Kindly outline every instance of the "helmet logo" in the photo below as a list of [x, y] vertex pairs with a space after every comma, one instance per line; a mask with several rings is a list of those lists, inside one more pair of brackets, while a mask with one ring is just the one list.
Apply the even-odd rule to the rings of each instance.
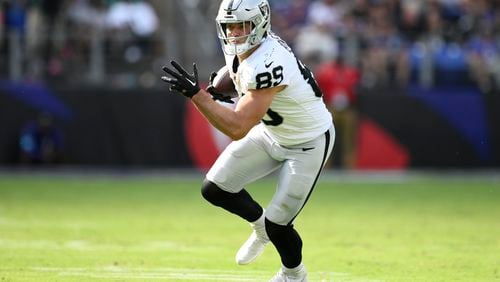
[[259, 5], [259, 10], [260, 8], [261, 13], [266, 20], [268, 18], [270, 13], [270, 9], [269, 5], [266, 5], [268, 4], [264, 2]]
[[234, 11], [237, 10], [240, 5], [241, 5], [241, 1], [239, 1], [239, 4], [235, 7], [233, 9], [234, 1], [235, 0], [231, 0], [228, 4], [228, 5], [224, 10], [228, 13], [226, 14], [231, 15], [233, 10]]

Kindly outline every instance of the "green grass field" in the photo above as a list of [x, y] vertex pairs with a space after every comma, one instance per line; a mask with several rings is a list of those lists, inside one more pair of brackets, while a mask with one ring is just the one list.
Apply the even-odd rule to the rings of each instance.
[[[280, 266], [279, 257], [270, 245], [261, 257], [250, 266], [239, 266], [234, 263], [234, 254], [250, 233], [250, 228], [245, 222], [205, 202], [198, 191], [202, 178], [185, 179], [164, 177], [63, 176], [25, 175], [9, 176], [4, 174], [0, 176], [0, 281], [266, 281], [273, 276]], [[296, 222], [296, 226], [304, 240], [304, 261], [313, 281], [500, 281], [500, 182], [486, 179], [452, 179], [435, 177], [390, 181], [381, 180], [345, 181], [322, 180]], [[261, 203], [266, 204], [274, 190], [274, 182], [266, 179], [247, 188]]]

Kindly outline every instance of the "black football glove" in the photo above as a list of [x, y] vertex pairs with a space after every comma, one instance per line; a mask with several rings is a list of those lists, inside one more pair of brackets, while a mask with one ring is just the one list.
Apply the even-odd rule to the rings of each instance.
[[193, 74], [188, 74], [183, 67], [182, 67], [176, 62], [171, 60], [171, 64], [177, 71], [177, 72], [164, 65], [162, 69], [172, 77], [162, 76], [161, 79], [171, 85], [169, 90], [178, 92], [188, 98], [191, 98], [199, 92], [200, 90], [198, 79], [198, 74], [197, 67], [195, 63], [193, 63]]
[[217, 76], [217, 72], [212, 72], [209, 79], [209, 84], [207, 88], [206, 89], [212, 96], [213, 100], [216, 100], [221, 101], [227, 103], [234, 104], [234, 102], [231, 98], [231, 97], [225, 95], [217, 92], [214, 87], [213, 85], [213, 81], [216, 76]]

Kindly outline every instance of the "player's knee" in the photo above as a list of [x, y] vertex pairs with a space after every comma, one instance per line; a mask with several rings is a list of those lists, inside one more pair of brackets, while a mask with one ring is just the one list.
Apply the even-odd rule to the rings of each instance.
[[205, 179], [202, 185], [201, 192], [203, 198], [214, 205], [219, 206], [221, 201], [221, 195], [224, 191], [219, 188], [216, 184], [206, 179]]

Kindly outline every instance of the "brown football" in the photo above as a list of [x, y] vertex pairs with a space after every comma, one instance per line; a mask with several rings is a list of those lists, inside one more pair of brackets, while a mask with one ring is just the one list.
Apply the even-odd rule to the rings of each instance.
[[232, 98], [237, 97], [238, 95], [233, 81], [230, 76], [230, 74], [227, 68], [227, 66], [222, 66], [217, 72], [217, 74], [214, 79], [212, 83], [212, 84], [214, 88], [218, 93], [226, 95]]

